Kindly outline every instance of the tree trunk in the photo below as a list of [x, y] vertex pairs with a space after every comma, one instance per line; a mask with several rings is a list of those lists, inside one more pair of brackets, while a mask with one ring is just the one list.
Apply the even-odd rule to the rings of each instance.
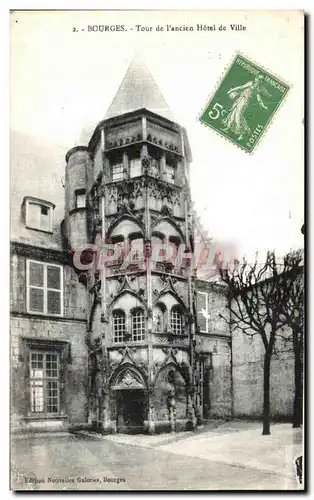
[[294, 339], [294, 372], [295, 392], [294, 396], [293, 419], [293, 427], [296, 428], [300, 427], [302, 422], [302, 409], [303, 399], [302, 395], [303, 389], [302, 379], [303, 375], [302, 364], [302, 352], [300, 342], [297, 333], [293, 333]]
[[271, 353], [266, 350], [264, 360], [264, 373], [263, 396], [263, 430], [262, 435], [270, 435], [270, 371]]

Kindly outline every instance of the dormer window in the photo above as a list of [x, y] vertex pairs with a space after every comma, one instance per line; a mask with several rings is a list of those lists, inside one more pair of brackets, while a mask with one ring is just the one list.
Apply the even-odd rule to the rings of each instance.
[[52, 233], [53, 225], [53, 211], [55, 207], [53, 203], [40, 199], [32, 197], [25, 197], [23, 201], [22, 208], [23, 208], [25, 225], [28, 228], [50, 233]]

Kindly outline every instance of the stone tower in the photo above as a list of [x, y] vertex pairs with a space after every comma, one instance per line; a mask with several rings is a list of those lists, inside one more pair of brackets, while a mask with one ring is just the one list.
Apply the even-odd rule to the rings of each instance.
[[190, 257], [193, 249], [193, 226], [189, 188], [189, 168], [191, 154], [185, 130], [177, 124], [150, 73], [142, 62], [135, 60], [130, 65], [104, 120], [98, 124], [87, 147], [75, 147], [67, 155], [65, 236], [75, 258], [73, 263], [86, 287], [89, 306], [86, 339], [89, 351], [88, 414], [89, 422], [105, 432], [149, 432], [184, 429], [195, 425], [195, 328], [194, 279]]

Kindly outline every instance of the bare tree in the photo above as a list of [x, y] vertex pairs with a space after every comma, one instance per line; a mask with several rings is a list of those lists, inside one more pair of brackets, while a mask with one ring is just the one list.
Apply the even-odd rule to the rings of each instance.
[[282, 294], [282, 300], [280, 300], [281, 309], [280, 313], [286, 324], [291, 330], [291, 335], [288, 340], [292, 340], [294, 355], [294, 376], [295, 388], [293, 418], [293, 427], [300, 427], [303, 415], [303, 373], [304, 319], [304, 278], [303, 255], [303, 251], [299, 251], [289, 252], [284, 259], [284, 268], [281, 276], [282, 284], [281, 288]]
[[284, 308], [283, 303], [286, 299], [286, 295], [282, 293], [282, 278], [280, 268], [276, 261], [275, 252], [268, 252], [264, 264], [258, 264], [257, 260], [251, 265], [245, 259], [242, 264], [238, 263], [234, 268], [220, 271], [222, 280], [228, 287], [229, 302], [227, 306], [231, 314], [231, 328], [238, 328], [245, 334], [252, 337], [257, 334], [261, 338], [264, 348], [263, 385], [263, 435], [270, 435], [270, 366], [276, 338], [285, 324], [286, 318], [281, 314]]

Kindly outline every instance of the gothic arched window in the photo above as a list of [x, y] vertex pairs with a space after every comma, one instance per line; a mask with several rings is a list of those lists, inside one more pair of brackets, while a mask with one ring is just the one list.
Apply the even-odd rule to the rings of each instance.
[[123, 235], [116, 235], [118, 236], [113, 236], [111, 239], [111, 244], [114, 245], [115, 250], [110, 248], [109, 253], [110, 251], [109, 255], [112, 259], [113, 254], [117, 256], [114, 260], [108, 259], [108, 265], [116, 265], [120, 264], [124, 260], [126, 252], [126, 246], [125, 241]]
[[137, 308], [132, 311], [131, 316], [131, 325], [132, 337], [132, 341], [140, 341], [144, 340], [145, 336], [145, 322], [144, 313], [143, 309], [139, 308]]
[[169, 241], [168, 243], [171, 248], [171, 262], [174, 264], [172, 265], [176, 265], [177, 255], [178, 257], [178, 251], [181, 241], [179, 237], [175, 236], [171, 236], [169, 237]]
[[131, 255], [132, 261], [131, 259], [130, 264], [135, 263], [133, 262], [137, 263], [143, 261], [144, 246], [143, 237], [141, 233], [131, 233], [129, 236], [129, 247], [130, 245], [129, 251], [132, 251]]
[[179, 307], [177, 306], [173, 306], [171, 310], [170, 319], [170, 326], [171, 332], [175, 335], [181, 335], [182, 333], [182, 313]]
[[126, 331], [126, 322], [125, 315], [124, 311], [120, 310], [116, 310], [114, 311], [113, 312], [113, 341], [116, 342], [121, 342], [125, 339], [124, 338]]

